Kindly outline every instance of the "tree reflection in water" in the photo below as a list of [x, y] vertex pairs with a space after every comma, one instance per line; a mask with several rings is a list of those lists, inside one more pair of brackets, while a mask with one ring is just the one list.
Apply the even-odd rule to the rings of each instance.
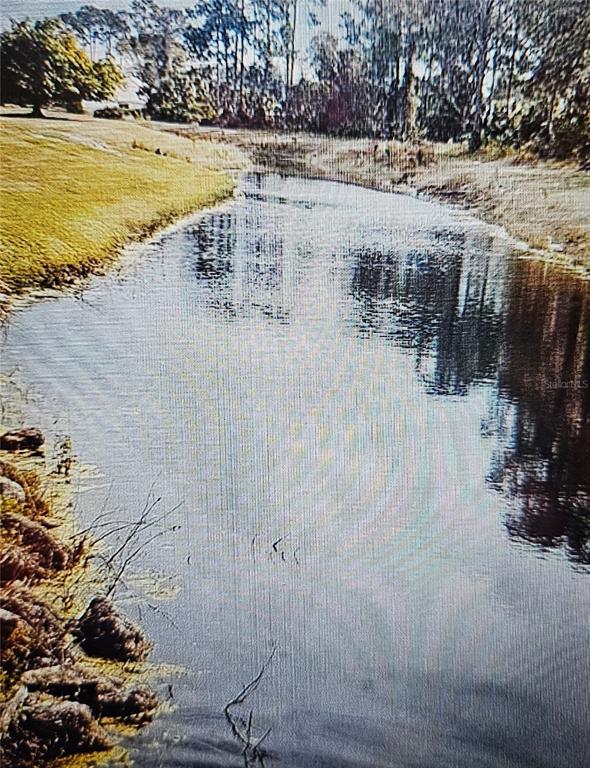
[[512, 268], [506, 292], [506, 312], [504, 324], [504, 341], [498, 379], [500, 396], [509, 415], [504, 416], [509, 425], [504, 447], [496, 456], [489, 480], [508, 495], [512, 502], [506, 525], [511, 536], [546, 547], [562, 547], [573, 562], [590, 565], [590, 300], [587, 286], [569, 277], [560, 278], [531, 263], [516, 262]]
[[573, 563], [590, 565], [590, 292], [586, 283], [527, 261], [514, 259], [504, 279], [498, 280], [498, 270], [484, 248], [470, 260], [465, 243], [458, 241], [454, 254], [409, 254], [357, 252], [351, 291], [362, 308], [358, 321], [362, 333], [377, 333], [402, 346], [415, 350], [418, 369], [423, 371], [430, 360], [431, 375], [424, 378], [429, 391], [436, 394], [460, 395], [479, 382], [494, 381], [496, 394], [494, 407], [482, 426], [487, 434], [496, 433], [499, 443], [489, 475], [489, 483], [508, 497], [510, 510], [505, 522], [509, 536], [546, 548], [562, 548]]
[[[590, 287], [573, 277], [518, 258], [508, 259], [495, 249], [491, 236], [434, 228], [418, 246], [394, 244], [388, 236], [368, 249], [342, 241], [336, 254], [347, 299], [353, 300], [348, 323], [361, 338], [375, 336], [414, 354], [416, 371], [433, 396], [463, 396], [474, 386], [485, 385], [493, 392], [493, 405], [482, 420], [482, 432], [496, 437], [497, 445], [488, 478], [489, 484], [504, 494], [509, 504], [505, 524], [509, 537], [544, 548], [560, 549], [577, 565], [590, 565]], [[314, 257], [304, 236], [294, 242], [293, 233], [259, 220], [239, 208], [204, 218], [190, 233], [194, 241], [192, 271], [204, 291], [207, 308], [228, 319], [258, 315], [269, 321], [290, 322], [299, 283], [306, 278], [307, 259]], [[268, 210], [261, 206], [260, 215], [268, 215]]]

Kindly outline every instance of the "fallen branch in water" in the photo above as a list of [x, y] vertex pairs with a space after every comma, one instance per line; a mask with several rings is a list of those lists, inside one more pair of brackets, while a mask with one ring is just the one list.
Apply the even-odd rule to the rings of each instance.
[[263, 767], [265, 754], [260, 748], [262, 743], [268, 736], [272, 729], [268, 728], [261, 737], [255, 738], [252, 733], [253, 710], [250, 710], [247, 721], [239, 715], [232, 712], [232, 708], [244, 703], [250, 694], [256, 691], [264, 675], [276, 652], [276, 648], [274, 645], [271, 652], [258, 673], [249, 683], [245, 684], [239, 693], [229, 702], [224, 706], [224, 714], [229, 724], [233, 734], [243, 746], [242, 756], [243, 755], [245, 768], [250, 768], [257, 765]]
[[[149, 544], [167, 534], [176, 530], [177, 526], [172, 526], [172, 527], [159, 532], [150, 537], [128, 555], [122, 562], [109, 588], [106, 593], [107, 597], [113, 593], [127, 568], [133, 561]], [[107, 564], [110, 566], [111, 562], [107, 560]]]
[[[179, 526], [173, 525], [166, 528], [161, 528], [161, 524], [181, 506], [182, 502], [160, 515], [151, 519], [150, 516], [160, 502], [161, 496], [152, 501], [151, 500], [153, 486], [148, 495], [143, 509], [137, 520], [129, 522], [111, 521], [111, 525], [115, 526], [95, 539], [95, 543], [121, 532], [126, 531], [126, 535], [121, 543], [107, 558], [103, 558], [104, 566], [113, 573], [113, 578], [106, 593], [107, 597], [111, 595], [122, 580], [124, 574], [129, 566], [153, 541], [177, 530]], [[157, 532], [136, 546], [137, 538], [153, 527], [158, 528]], [[108, 522], [101, 522], [100, 527], [108, 527]], [[133, 550], [129, 551], [133, 545]]]
[[[91, 526], [84, 530], [75, 534], [71, 538], [78, 539], [80, 548], [86, 541], [90, 545], [86, 558], [87, 562], [93, 559], [100, 562], [100, 567], [106, 572], [103, 580], [107, 584], [106, 597], [110, 597], [121, 583], [128, 590], [123, 578], [130, 565], [153, 541], [177, 530], [181, 526], [175, 525], [164, 527], [163, 524], [184, 502], [178, 504], [165, 512], [150, 518], [160, 501], [159, 497], [151, 502], [152, 490], [151, 488], [144, 506], [137, 520], [127, 521], [120, 519], [105, 519], [109, 513], [100, 514]], [[121, 533], [125, 534], [123, 540], [118, 542], [114, 551], [105, 555], [95, 549], [99, 543]], [[86, 577], [82, 571], [77, 579], [68, 587], [74, 595], [80, 581]], [[138, 542], [141, 536], [156, 527], [156, 532], [143, 541]], [[107, 529], [98, 536], [94, 536], [92, 532], [100, 529]]]

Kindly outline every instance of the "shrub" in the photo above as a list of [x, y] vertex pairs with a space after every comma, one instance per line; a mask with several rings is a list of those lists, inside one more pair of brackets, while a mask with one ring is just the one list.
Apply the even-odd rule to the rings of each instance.
[[117, 119], [119, 120], [125, 118], [125, 111], [118, 107], [106, 107], [94, 111], [93, 115], [95, 118], [108, 119]]

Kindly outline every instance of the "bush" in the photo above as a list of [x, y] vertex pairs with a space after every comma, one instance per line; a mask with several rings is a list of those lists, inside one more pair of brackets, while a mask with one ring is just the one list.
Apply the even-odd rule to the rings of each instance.
[[125, 116], [125, 111], [118, 107], [106, 107], [94, 111], [93, 115], [95, 118], [108, 119], [123, 119]]

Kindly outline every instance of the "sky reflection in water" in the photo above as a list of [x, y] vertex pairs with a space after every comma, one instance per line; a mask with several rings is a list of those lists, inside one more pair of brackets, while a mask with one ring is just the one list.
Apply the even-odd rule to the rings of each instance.
[[589, 290], [583, 282], [516, 257], [498, 233], [466, 215], [424, 201], [329, 183], [255, 176], [248, 178], [238, 199], [151, 243], [117, 275], [96, 280], [80, 300], [71, 296], [36, 304], [15, 316], [3, 342], [2, 368], [19, 367], [21, 380], [41, 396], [43, 405], [36, 417], [49, 432], [70, 433], [81, 460], [96, 466], [100, 479], [85, 481], [78, 508], [88, 520], [109, 500], [120, 515], [134, 520], [151, 484], [182, 528], [172, 541], [156, 543], [138, 566], [175, 575], [180, 591], [159, 613], [143, 605], [141, 619], [156, 642], [157, 658], [186, 668], [186, 674], [173, 681], [175, 712], [162, 717], [132, 745], [139, 768], [244, 765], [223, 716], [223, 707], [260, 668], [273, 646], [278, 650], [258, 691], [248, 700], [257, 734], [273, 728], [265, 743], [272, 766], [345, 768], [509, 768], [581, 768], [588, 750], [589, 511]]

